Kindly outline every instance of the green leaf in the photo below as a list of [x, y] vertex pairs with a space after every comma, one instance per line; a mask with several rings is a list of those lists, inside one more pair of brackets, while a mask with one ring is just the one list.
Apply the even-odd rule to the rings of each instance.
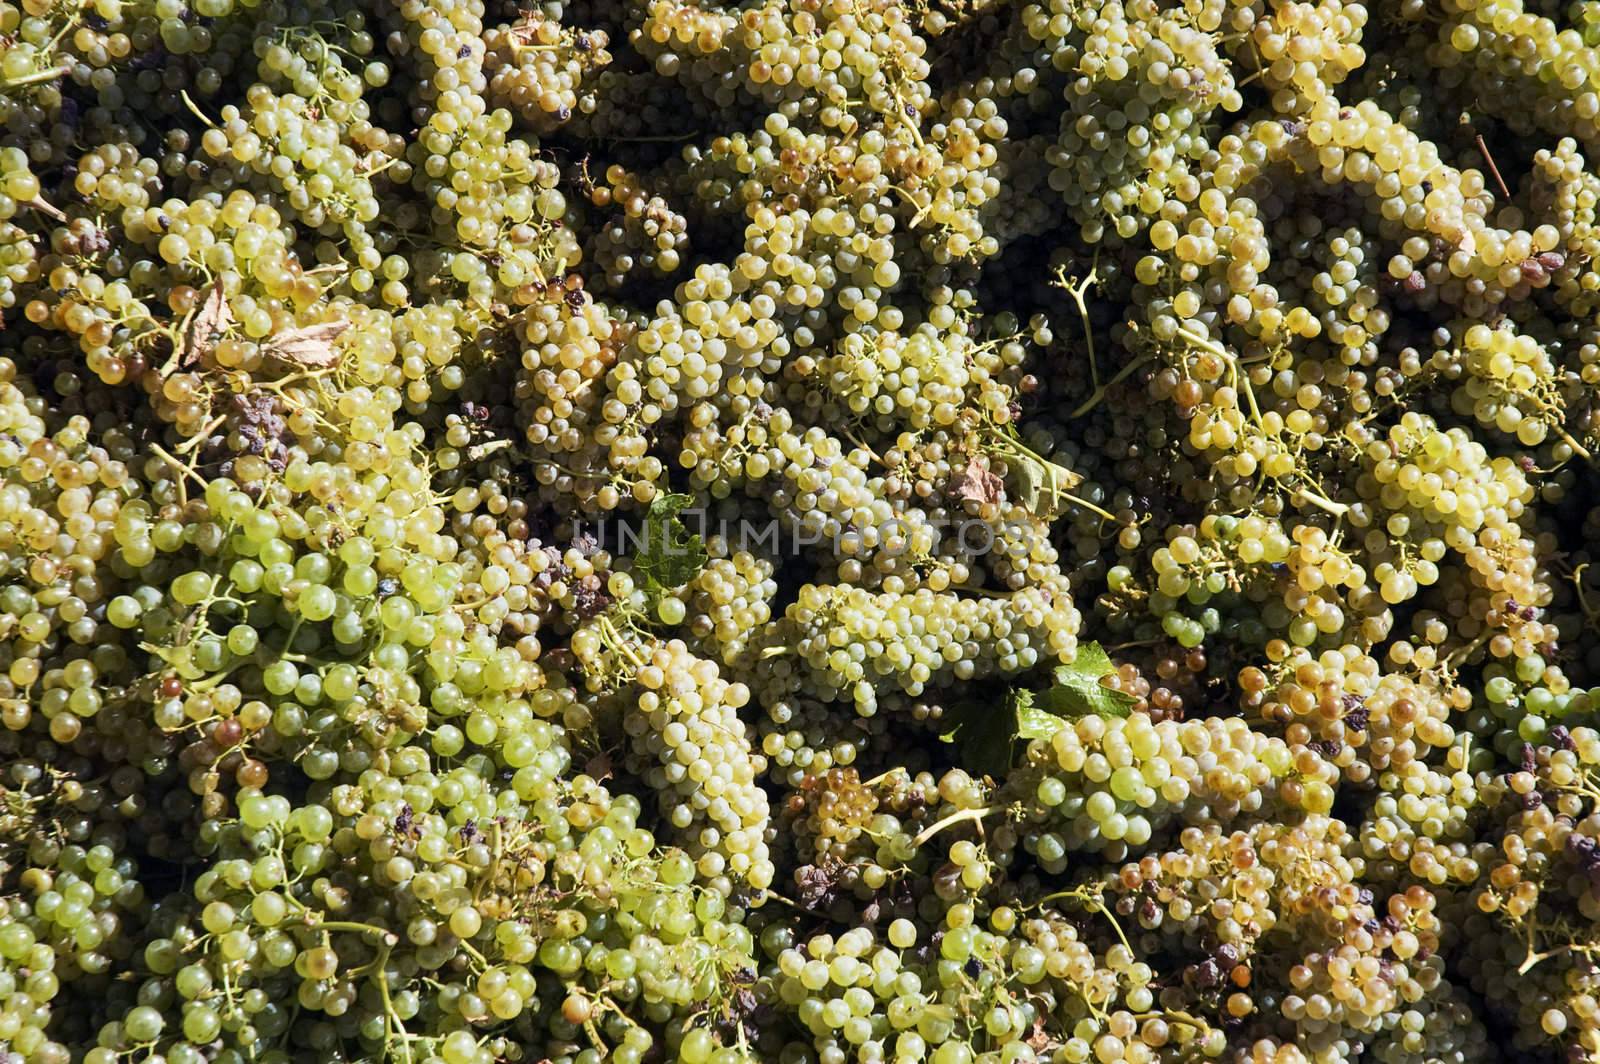
[[652, 606], [667, 592], [683, 586], [704, 567], [709, 558], [699, 535], [690, 533], [677, 516], [695, 501], [687, 494], [665, 494], [657, 496], [650, 506], [645, 521], [645, 541], [634, 559], [635, 572], [642, 578], [642, 586]]
[[1098, 643], [1080, 644], [1075, 662], [1055, 669], [1052, 685], [1041, 693], [1025, 688], [1010, 690], [998, 710], [992, 701], [973, 700], [950, 707], [946, 717], [947, 728], [938, 738], [960, 748], [960, 763], [967, 771], [1002, 779], [1014, 766], [1017, 744], [1034, 740], [1047, 740], [1073, 720], [1090, 714], [1106, 717], [1128, 717], [1136, 700], [1126, 693], [1101, 686], [1099, 679], [1115, 671], [1115, 665]]
[[971, 737], [963, 744], [964, 762], [969, 771], [988, 775], [997, 779], [1003, 779], [1012, 767], [1012, 747], [1014, 735], [1010, 726], [1002, 721], [994, 721], [991, 714], [991, 725], [973, 728]]
[[1055, 511], [1064, 495], [1083, 478], [1068, 468], [1026, 452], [1017, 451], [1006, 455], [1007, 463], [1015, 475], [1018, 501], [1034, 515], [1044, 516]]
[[1115, 666], [1098, 642], [1079, 644], [1076, 658], [1072, 664], [1057, 667], [1053, 673], [1054, 683], [1045, 693], [1044, 702], [1048, 711], [1065, 719], [1074, 719], [1091, 714], [1103, 717], [1128, 717], [1136, 700], [1129, 694], [1103, 686], [1099, 680], [1115, 671]]
[[146, 642], [140, 644], [141, 648], [157, 657], [176, 672], [182, 679], [190, 681], [199, 680], [207, 674], [192, 662], [191, 649], [187, 645], [161, 646]]
[[960, 746], [961, 766], [974, 775], [988, 775], [997, 779], [1003, 778], [1012, 766], [1012, 746], [1016, 736], [1014, 711], [1009, 703], [997, 714], [992, 704], [974, 701], [956, 706], [948, 717], [949, 727], [940, 737], [941, 741]]
[[1039, 464], [1027, 456], [1008, 456], [1008, 464], [1014, 472], [1017, 483], [1017, 499], [1030, 513], [1037, 513], [1045, 475]]
[[1049, 739], [1066, 723], [1062, 718], [1035, 705], [1035, 698], [1032, 691], [1024, 689], [1017, 692], [1014, 701], [1016, 712], [1016, 730], [1018, 738], [1024, 740]]
[[1085, 675], [1097, 680], [1116, 671], [1116, 665], [1098, 642], [1079, 643], [1076, 655], [1072, 664], [1058, 667], [1056, 671], [1058, 675], [1064, 671]]

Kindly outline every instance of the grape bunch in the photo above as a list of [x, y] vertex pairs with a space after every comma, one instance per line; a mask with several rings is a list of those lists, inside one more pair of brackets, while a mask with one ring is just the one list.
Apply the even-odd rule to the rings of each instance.
[[0, 0], [0, 1064], [657, 1064], [1465, 1064], [1600, 1061], [1600, 174], [1600, 6], [1547, 0], [550, 0]]

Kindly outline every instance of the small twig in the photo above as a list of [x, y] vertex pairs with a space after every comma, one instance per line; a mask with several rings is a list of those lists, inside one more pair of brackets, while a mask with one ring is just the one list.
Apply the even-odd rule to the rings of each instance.
[[1341, 517], [1349, 512], [1349, 506], [1329, 499], [1320, 492], [1302, 485], [1292, 490], [1294, 494], [1336, 517]]
[[1151, 638], [1107, 645], [1104, 649], [1115, 652], [1123, 650], [1160, 645], [1168, 641], [1164, 638]]
[[1099, 283], [1097, 271], [1099, 253], [1097, 249], [1088, 274], [1075, 284], [1068, 282], [1064, 267], [1057, 269], [1055, 286], [1067, 292], [1074, 301], [1082, 322], [1091, 374], [1091, 383], [1097, 395], [1103, 394], [1095, 351], [1093, 332], [1085, 299], [1088, 289]]
[[196, 434], [175, 448], [177, 454], [187, 454], [204, 444], [214, 430], [222, 426], [227, 420], [226, 415], [216, 415]]
[[1485, 628], [1473, 641], [1457, 649], [1447, 656], [1442, 665], [1447, 669], [1451, 669], [1464, 663], [1475, 651], [1486, 643], [1490, 639], [1491, 629]]
[[387, 1048], [391, 1026], [398, 1035], [403, 1055], [404, 1064], [412, 1064], [411, 1037], [394, 1008], [392, 996], [385, 972], [393, 947], [386, 939], [374, 960], [372, 980], [377, 987], [384, 1010], [385, 1033], [385, 1044]]
[[23, 205], [46, 215], [59, 222], [66, 222], [69, 218], [63, 211], [49, 203], [38, 195], [28, 200], [23, 201]]
[[610, 648], [621, 655], [637, 670], [644, 668], [645, 662], [626, 643], [621, 634], [611, 622], [606, 617], [602, 616], [597, 619], [603, 635]]
[[995, 806], [985, 806], [976, 808], [962, 809], [935, 822], [916, 836], [913, 841], [914, 846], [919, 847], [945, 828], [966, 821], [979, 821], [999, 810]]
[[1516, 971], [1519, 976], [1524, 975], [1539, 963], [1543, 961], [1567, 952], [1573, 948], [1570, 944], [1559, 946], [1547, 951], [1539, 952], [1530, 952]]
[[[159, 445], [151, 444], [151, 451], [166, 464], [182, 475], [192, 478], [204, 490], [208, 485], [207, 481], [198, 475], [192, 467], [180, 461]], [[183, 486], [183, 476], [179, 477], [179, 490], [183, 501], [187, 501], [186, 491]]]
[[6, 91], [31, 85], [51, 81], [70, 73], [73, 68], [69, 66], [61, 66], [40, 71], [0, 82], [0, 92]]
[[1593, 461], [1593, 454], [1575, 439], [1562, 427], [1558, 425], [1551, 426], [1558, 436], [1578, 455], [1586, 461]]
[[1477, 145], [1486, 162], [1503, 198], [1510, 200], [1511, 195], [1494, 159], [1491, 154], [1481, 133], [1476, 133], [1475, 140]]
[[487, 457], [499, 451], [514, 447], [516, 443], [509, 439], [498, 439], [469, 447], [466, 451], [466, 456], [469, 461], [477, 461]]
[[1584, 562], [1574, 568], [1569, 578], [1573, 584], [1576, 596], [1581, 610], [1593, 625], [1596, 621], [1596, 610], [1592, 608], [1587, 600], [1582, 584], [1582, 572], [1588, 568], [1590, 563]]
[[1070, 890], [1056, 892], [1041, 898], [1037, 904], [1042, 906], [1053, 901], [1068, 900], [1076, 900], [1086, 908], [1103, 916], [1108, 920], [1123, 946], [1131, 951], [1131, 946], [1115, 915], [1105, 903], [1102, 894], [1091, 893], [1087, 887], [1081, 886]]
[[1127, 363], [1113, 376], [1103, 384], [1097, 387], [1091, 395], [1068, 415], [1069, 419], [1075, 419], [1084, 415], [1096, 406], [1105, 398], [1107, 390], [1119, 383], [1145, 363], [1151, 360], [1154, 356], [1147, 352]]
[[814, 909], [797, 902], [767, 887], [763, 896], [768, 899], [774, 900], [795, 910], [811, 916], [825, 919], [824, 914], [818, 912]]
[[202, 112], [198, 106], [189, 95], [186, 90], [180, 90], [180, 96], [187, 109], [203, 122], [209, 127], [216, 128], [218, 124]]
[[1186, 1011], [1173, 1009], [1134, 1014], [1133, 1019], [1140, 1022], [1151, 1019], [1164, 1019], [1171, 1023], [1179, 1024], [1191, 1027], [1204, 1034], [1212, 1030], [1211, 1025], [1204, 1019]]
[[172, 342], [172, 353], [158, 372], [158, 377], [163, 380], [180, 367], [189, 351], [188, 339], [190, 326], [197, 312], [198, 307], [191, 307], [180, 323], [176, 331], [167, 330]]
[[857, 447], [868, 454], [880, 466], [885, 464], [878, 452], [858, 438], [848, 425], [840, 426], [841, 434]]

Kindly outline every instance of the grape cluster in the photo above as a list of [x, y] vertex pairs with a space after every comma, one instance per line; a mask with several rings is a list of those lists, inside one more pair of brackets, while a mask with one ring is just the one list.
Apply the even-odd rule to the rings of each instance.
[[0, 0], [0, 1064], [400, 1061], [410, 1064], [1094, 1064], [1600, 1061], [1600, 171], [1600, 7], [1539, 0], [915, 0], [392, 0]]

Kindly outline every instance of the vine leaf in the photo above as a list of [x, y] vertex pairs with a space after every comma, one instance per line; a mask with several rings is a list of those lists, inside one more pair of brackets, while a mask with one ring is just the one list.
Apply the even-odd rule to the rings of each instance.
[[299, 364], [322, 368], [337, 365], [340, 356], [332, 344], [352, 325], [347, 321], [335, 321], [286, 330], [273, 337], [261, 350], [264, 355]]
[[700, 536], [689, 532], [678, 515], [693, 503], [693, 498], [685, 494], [662, 494], [653, 500], [647, 513], [644, 525], [644, 542], [634, 559], [635, 570], [641, 577], [646, 596], [653, 606], [666, 593], [687, 583], [705, 566], [708, 556]]
[[1003, 485], [1003, 480], [984, 466], [977, 456], [971, 456], [961, 475], [957, 478], [952, 487], [953, 494], [962, 500], [990, 504], [997, 502], [1001, 496]]
[[1024, 689], [1017, 692], [1014, 701], [1016, 713], [1016, 733], [1018, 738], [1024, 740], [1042, 739], [1049, 740], [1063, 725], [1063, 718], [1036, 706], [1033, 691]]
[[950, 716], [950, 726], [940, 737], [941, 741], [957, 745], [960, 750], [962, 767], [975, 774], [988, 775], [997, 779], [1003, 778], [1012, 766], [1013, 745], [1016, 738], [1015, 714], [1009, 697], [1003, 715], [997, 717], [991, 704], [977, 700], [958, 705]]
[[947, 728], [938, 738], [959, 748], [961, 766], [968, 771], [1002, 780], [1015, 764], [1018, 745], [1033, 740], [1048, 740], [1072, 721], [1085, 716], [1128, 717], [1136, 700], [1127, 693], [1102, 686], [1101, 678], [1114, 672], [1115, 665], [1098, 642], [1080, 644], [1075, 662], [1055, 668], [1051, 685], [1040, 692], [1025, 687], [1008, 691], [998, 712], [992, 701], [977, 698], [948, 707], [946, 714]]
[[184, 338], [184, 348], [178, 364], [184, 368], [203, 361], [210, 355], [233, 322], [230, 305], [220, 279], [215, 281], [191, 319]]
[[1053, 673], [1054, 684], [1044, 693], [1044, 706], [1049, 713], [1063, 719], [1074, 719], [1089, 715], [1104, 717], [1128, 717], [1136, 700], [1127, 693], [1109, 688], [1100, 683], [1101, 678], [1114, 672], [1116, 667], [1099, 643], [1080, 643], [1074, 663], [1057, 667]]
[[1081, 475], [1059, 464], [1025, 453], [1007, 455], [1008, 464], [1016, 476], [1018, 494], [1018, 501], [1032, 513], [1041, 516], [1056, 509], [1062, 497], [1083, 480]]

